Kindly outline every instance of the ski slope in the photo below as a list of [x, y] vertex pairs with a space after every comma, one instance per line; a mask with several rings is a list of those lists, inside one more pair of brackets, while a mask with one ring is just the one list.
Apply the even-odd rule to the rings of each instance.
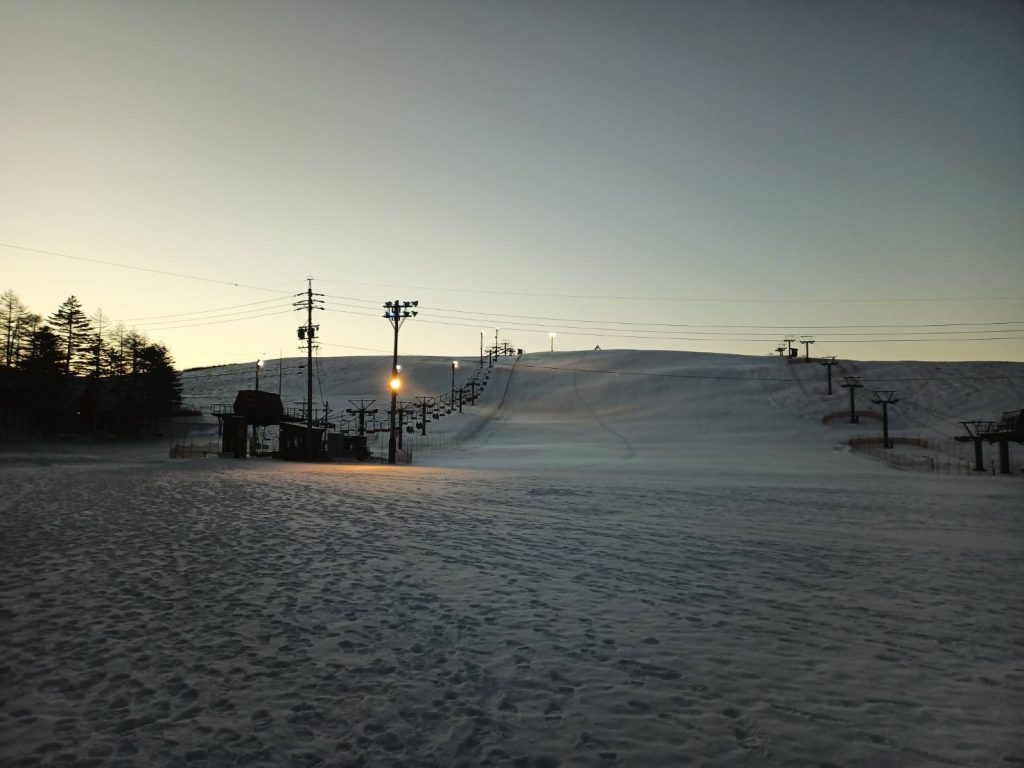
[[[537, 354], [499, 360], [477, 405], [427, 423], [428, 436], [452, 436], [447, 451], [411, 439], [413, 464], [292, 463], [269, 460], [169, 460], [166, 439], [129, 450], [86, 445], [0, 451], [0, 657], [0, 763], [17, 765], [87, 762], [163, 765], [562, 766], [991, 766], [1023, 763], [1024, 487], [1015, 452], [1011, 477], [907, 471], [849, 448], [849, 437], [879, 435], [879, 422], [824, 418], [849, 406], [845, 390], [826, 396], [823, 367], [774, 359], [668, 352], [591, 351]], [[897, 392], [892, 433], [925, 437], [954, 452], [958, 419], [991, 417], [1020, 405], [1024, 367], [1016, 363], [847, 363], [837, 372]], [[318, 389], [333, 410], [362, 397], [382, 405], [390, 361], [381, 357], [321, 360]], [[226, 366], [185, 374], [188, 400], [205, 410], [248, 386], [253, 366]], [[450, 360], [404, 359], [405, 398], [451, 391]], [[306, 381], [284, 361], [283, 399], [301, 401]], [[200, 439], [217, 428], [209, 416], [175, 428]], [[460, 385], [475, 362], [467, 357], [455, 374]], [[276, 389], [272, 362], [260, 384]], [[856, 395], [866, 410], [868, 385]]]

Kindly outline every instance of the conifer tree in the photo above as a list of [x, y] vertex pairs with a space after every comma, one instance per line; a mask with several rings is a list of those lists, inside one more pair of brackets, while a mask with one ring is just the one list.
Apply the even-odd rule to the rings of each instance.
[[107, 357], [105, 353], [107, 346], [107, 335], [110, 322], [102, 309], [97, 309], [90, 318], [93, 331], [90, 339], [89, 350], [91, 357], [91, 375], [98, 378], [108, 372]]
[[175, 370], [173, 360], [165, 346], [157, 344], [148, 344], [138, 350], [136, 369], [137, 379], [140, 383], [145, 397], [146, 407], [151, 417], [167, 416], [182, 405], [182, 387], [180, 374]]
[[17, 294], [12, 290], [6, 290], [0, 297], [0, 331], [3, 343], [2, 358], [3, 365], [9, 368], [14, 366], [17, 362], [21, 332], [27, 311]]
[[24, 373], [36, 376], [59, 376], [65, 373], [65, 354], [63, 350], [62, 339], [57, 336], [48, 325], [42, 325], [33, 331], [29, 340], [28, 354], [19, 361], [19, 369]]
[[87, 372], [89, 364], [88, 343], [91, 332], [91, 326], [77, 298], [73, 294], [62, 303], [58, 309], [49, 319], [55, 332], [61, 340], [61, 347], [64, 358], [63, 365], [65, 376]]

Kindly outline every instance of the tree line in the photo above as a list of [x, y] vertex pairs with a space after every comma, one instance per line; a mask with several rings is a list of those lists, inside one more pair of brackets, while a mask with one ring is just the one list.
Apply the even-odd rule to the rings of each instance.
[[181, 405], [181, 380], [170, 354], [164, 345], [152, 342], [143, 334], [118, 322], [113, 322], [99, 309], [88, 316], [80, 301], [72, 294], [51, 314], [45, 318], [30, 311], [13, 290], [6, 290], [0, 297], [0, 367], [7, 370], [8, 379], [21, 382], [21, 389], [29, 382], [47, 385], [57, 396], [77, 381], [76, 388], [82, 389], [84, 380], [91, 382], [94, 389], [102, 385], [107, 392], [117, 389], [120, 398], [126, 399], [128, 391], [137, 401], [145, 404], [140, 418], [153, 418], [171, 413]]

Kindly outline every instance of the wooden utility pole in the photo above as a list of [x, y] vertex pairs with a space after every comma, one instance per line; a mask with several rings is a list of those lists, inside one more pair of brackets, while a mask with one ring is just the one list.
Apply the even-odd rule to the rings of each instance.
[[307, 381], [306, 410], [306, 424], [307, 428], [305, 445], [306, 451], [306, 460], [311, 462], [314, 458], [313, 422], [313, 379], [312, 356], [315, 338], [319, 329], [319, 325], [314, 325], [312, 321], [312, 313], [314, 309], [323, 309], [322, 302], [316, 298], [324, 294], [312, 292], [311, 284], [312, 278], [308, 278], [308, 285], [304, 300], [296, 301], [294, 306], [307, 309], [307, 325], [298, 327], [298, 339], [306, 341], [307, 363], [306, 367]]
[[402, 383], [399, 378], [398, 353], [398, 341], [399, 331], [405, 320], [418, 314], [418, 310], [410, 309], [418, 306], [418, 301], [407, 301], [395, 300], [386, 302], [384, 306], [385, 310], [384, 318], [388, 319], [394, 330], [394, 341], [392, 375], [390, 384], [391, 394], [390, 421], [390, 431], [388, 453], [388, 464], [396, 464], [397, 437], [396, 433], [397, 395]]

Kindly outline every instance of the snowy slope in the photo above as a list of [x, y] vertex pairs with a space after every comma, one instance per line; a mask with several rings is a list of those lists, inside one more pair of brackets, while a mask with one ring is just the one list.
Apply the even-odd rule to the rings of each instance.
[[[429, 435], [473, 432], [477, 439], [454, 457], [425, 454], [430, 441], [407, 438], [419, 461], [461, 463], [495, 468], [525, 462], [537, 467], [626, 460], [634, 471], [653, 464], [681, 465], [710, 472], [834, 471], [834, 458], [827, 453], [853, 436], [881, 436], [881, 420], [868, 414], [855, 426], [840, 416], [822, 424], [827, 414], [849, 411], [848, 392], [840, 387], [844, 376], [860, 376], [864, 387], [856, 392], [856, 410], [880, 412], [871, 402], [875, 390], [894, 390], [900, 402], [890, 408], [891, 434], [922, 438], [949, 454], [966, 451], [951, 439], [963, 432], [959, 420], [997, 418], [1003, 411], [1024, 407], [1024, 365], [1011, 363], [843, 362], [833, 370], [833, 396], [826, 396], [826, 369], [814, 362], [696, 353], [613, 350], [527, 354], [521, 358], [500, 357], [477, 405], [428, 423]], [[351, 407], [350, 400], [374, 400], [382, 415], [388, 406], [389, 358], [348, 357], [319, 360], [314, 390], [318, 408], [325, 400], [333, 411]], [[185, 373], [186, 402], [200, 408], [231, 402], [238, 387], [252, 387], [253, 366], [244, 364]], [[403, 400], [451, 392], [451, 360], [427, 357], [403, 359]], [[305, 376], [300, 358], [282, 363], [282, 398], [288, 406], [301, 406], [305, 396]], [[477, 359], [464, 358], [456, 371], [455, 386], [489, 372], [486, 364], [479, 372]], [[263, 370], [264, 388], [276, 391], [275, 363]]]
[[[842, 766], [846, 768], [1021, 765], [1024, 761], [1024, 665], [1021, 660], [1024, 566], [1023, 479], [901, 471], [847, 448], [848, 437], [878, 434], [878, 421], [822, 420], [847, 406], [846, 393], [824, 396], [824, 369], [775, 359], [659, 352], [604, 351], [538, 354], [499, 361], [479, 405], [429, 423], [428, 435], [462, 437], [416, 448], [412, 466], [168, 459], [165, 444], [44, 448], [29, 456], [0, 453], [0, 764], [427, 766]], [[865, 383], [896, 389], [901, 399], [893, 428], [942, 440], [960, 418], [993, 417], [1020, 404], [1022, 366], [997, 363], [856, 363]], [[332, 408], [361, 397], [385, 403], [386, 358], [322, 360], [320, 382]], [[251, 365], [186, 373], [189, 401], [211, 405], [250, 385]], [[449, 360], [406, 359], [407, 396], [449, 391]], [[285, 400], [301, 400], [305, 381], [295, 371], [283, 377]], [[260, 378], [274, 389], [273, 363]], [[466, 358], [456, 383], [472, 371]], [[208, 416], [194, 430], [216, 428]]]

